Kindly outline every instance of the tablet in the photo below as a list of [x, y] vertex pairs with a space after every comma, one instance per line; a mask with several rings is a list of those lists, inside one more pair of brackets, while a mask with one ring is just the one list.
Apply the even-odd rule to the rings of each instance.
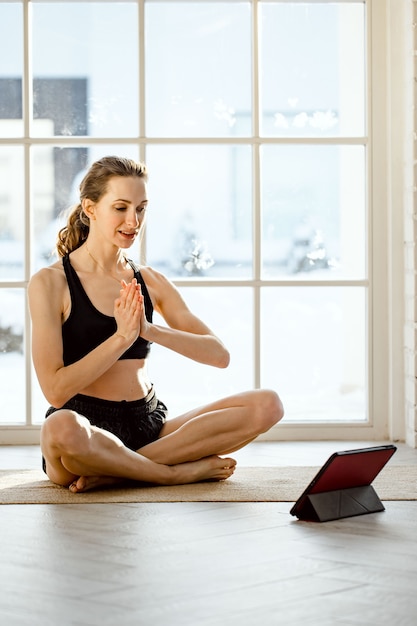
[[[318, 497], [314, 501], [314, 495], [330, 492], [338, 492], [337, 499], [339, 503], [342, 496], [349, 496], [350, 501], [353, 497], [358, 504], [356, 514], [372, 512], [385, 509], [373, 490], [368, 488], [372, 482], [396, 451], [397, 447], [391, 444], [374, 447], [339, 451], [332, 454], [301, 495], [290, 511], [291, 515], [296, 516], [302, 519], [314, 518], [318, 515], [313, 510]], [[361, 506], [361, 493], [375, 500], [368, 506], [365, 498]], [[329, 503], [331, 499], [330, 494], [325, 498], [321, 498]], [[335, 496], [332, 504], [334, 509]], [[343, 516], [339, 515], [331, 519]]]

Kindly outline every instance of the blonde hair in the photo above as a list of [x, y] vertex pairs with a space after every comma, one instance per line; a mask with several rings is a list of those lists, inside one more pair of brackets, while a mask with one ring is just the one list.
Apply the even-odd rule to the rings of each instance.
[[93, 163], [89, 170], [81, 182], [79, 187], [80, 193], [80, 202], [71, 209], [66, 226], [61, 229], [58, 234], [56, 246], [58, 255], [62, 257], [81, 246], [88, 237], [90, 226], [90, 221], [88, 217], [84, 212], [81, 203], [85, 198], [97, 203], [106, 192], [109, 180], [113, 177], [137, 177], [147, 179], [147, 169], [145, 164], [130, 159], [114, 156], [107, 156]]

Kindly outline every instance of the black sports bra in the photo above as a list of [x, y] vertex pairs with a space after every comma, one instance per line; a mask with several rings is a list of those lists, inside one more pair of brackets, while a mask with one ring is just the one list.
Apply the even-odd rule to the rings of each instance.
[[[63, 352], [64, 365], [72, 364], [80, 359], [116, 332], [117, 326], [115, 318], [104, 314], [97, 310], [88, 297], [75, 270], [71, 265], [68, 253], [63, 258], [63, 265], [71, 297], [71, 311], [69, 316], [62, 326]], [[139, 337], [126, 352], [121, 355], [118, 359], [142, 359], [148, 356], [150, 349], [150, 343], [143, 338]], [[134, 263], [128, 259], [129, 263], [134, 271], [134, 275], [141, 287], [144, 298], [146, 319], [151, 323], [153, 316], [153, 306], [145, 283], [140, 272]]]

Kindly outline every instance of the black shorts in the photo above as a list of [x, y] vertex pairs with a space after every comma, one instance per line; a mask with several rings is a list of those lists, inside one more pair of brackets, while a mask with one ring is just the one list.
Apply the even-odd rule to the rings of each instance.
[[[87, 418], [91, 424], [112, 433], [120, 439], [125, 446], [135, 451], [157, 439], [166, 420], [168, 411], [166, 406], [157, 399], [153, 387], [145, 398], [134, 401], [110, 401], [79, 394], [73, 397], [59, 409], [50, 406], [46, 413], [46, 418], [58, 410], [65, 409], [70, 409]], [[45, 470], [45, 463], [43, 459], [43, 467]]]

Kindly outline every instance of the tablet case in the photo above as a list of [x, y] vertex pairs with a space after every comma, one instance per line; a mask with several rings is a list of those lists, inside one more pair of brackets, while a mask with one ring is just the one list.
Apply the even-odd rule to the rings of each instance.
[[333, 453], [316, 475], [292, 508], [290, 513], [301, 520], [322, 522], [386, 510], [384, 506], [373, 488], [371, 483], [389, 460], [397, 448], [392, 444], [381, 446], [343, 451]]

